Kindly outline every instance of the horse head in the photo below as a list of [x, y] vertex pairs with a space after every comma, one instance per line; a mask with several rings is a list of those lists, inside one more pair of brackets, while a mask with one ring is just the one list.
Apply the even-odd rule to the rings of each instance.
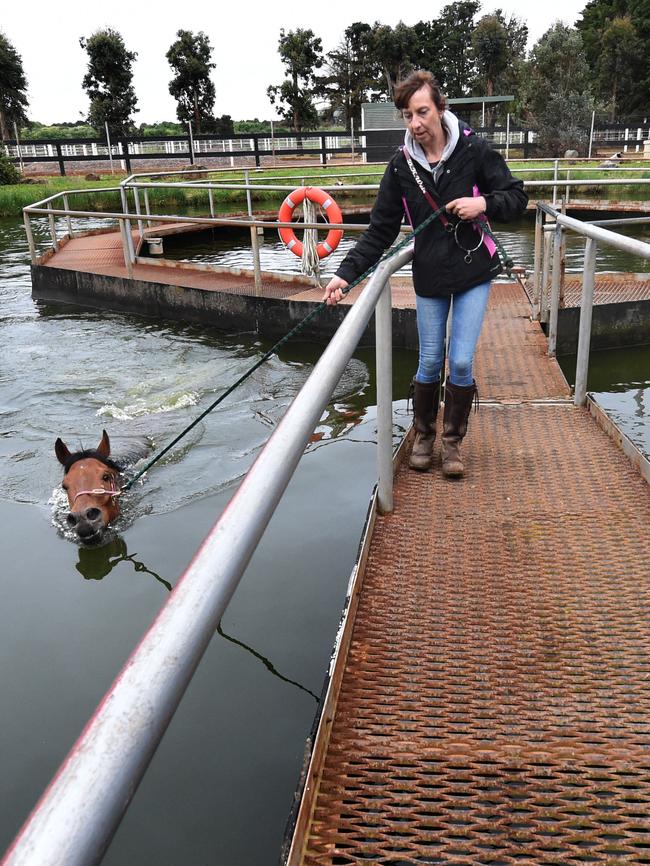
[[109, 458], [110, 452], [110, 441], [105, 429], [97, 449], [71, 452], [62, 440], [58, 437], [55, 443], [55, 454], [65, 470], [62, 485], [68, 496], [69, 511], [66, 517], [67, 526], [76, 533], [78, 539], [87, 544], [95, 544], [101, 541], [108, 525], [117, 519], [119, 512], [118, 497], [120, 493], [119, 482], [121, 468]]

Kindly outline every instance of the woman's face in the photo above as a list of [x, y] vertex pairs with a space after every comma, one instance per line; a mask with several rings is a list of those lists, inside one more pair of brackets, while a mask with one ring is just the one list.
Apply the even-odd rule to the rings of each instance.
[[441, 120], [441, 114], [433, 101], [430, 89], [426, 84], [413, 94], [406, 108], [403, 112], [403, 117], [407, 127], [413, 136], [425, 149], [427, 145], [432, 144], [442, 131]]

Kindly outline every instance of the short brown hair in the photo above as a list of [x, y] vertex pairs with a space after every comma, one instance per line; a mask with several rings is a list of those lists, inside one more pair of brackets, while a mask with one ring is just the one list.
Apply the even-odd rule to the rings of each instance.
[[410, 74], [407, 78], [397, 84], [394, 91], [394, 103], [397, 109], [401, 111], [407, 108], [408, 104], [415, 93], [423, 87], [428, 86], [433, 101], [439, 111], [444, 111], [446, 107], [446, 100], [445, 96], [442, 92], [438, 82], [430, 72], [426, 70], [416, 70]]

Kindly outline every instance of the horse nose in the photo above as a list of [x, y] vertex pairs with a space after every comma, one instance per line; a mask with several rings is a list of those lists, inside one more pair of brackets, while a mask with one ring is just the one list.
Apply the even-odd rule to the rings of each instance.
[[96, 507], [90, 507], [82, 511], [74, 512], [72, 511], [67, 514], [66, 521], [69, 528], [74, 530], [79, 538], [83, 540], [96, 535], [104, 529], [104, 523], [102, 517], [101, 510]]

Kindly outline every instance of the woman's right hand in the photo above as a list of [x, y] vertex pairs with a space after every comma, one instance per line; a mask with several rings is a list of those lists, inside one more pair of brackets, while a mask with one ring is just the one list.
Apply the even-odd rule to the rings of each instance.
[[329, 305], [336, 305], [343, 297], [343, 289], [347, 288], [348, 282], [337, 276], [333, 276], [325, 288], [325, 294], [321, 300], [324, 301]]

